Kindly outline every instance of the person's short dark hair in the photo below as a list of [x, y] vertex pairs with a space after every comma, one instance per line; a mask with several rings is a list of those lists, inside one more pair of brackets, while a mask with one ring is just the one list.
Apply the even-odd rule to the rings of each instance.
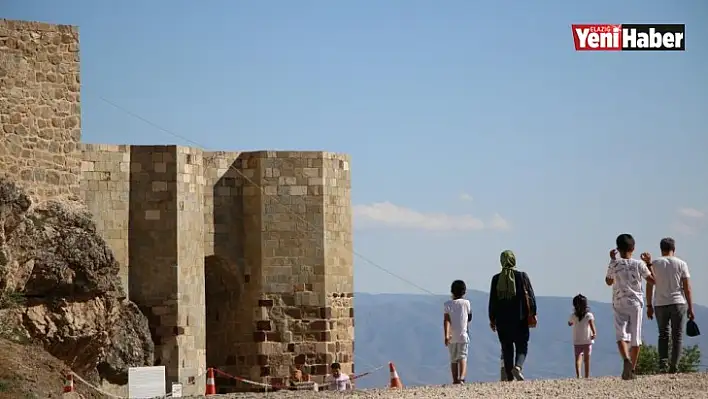
[[337, 362], [335, 362], [331, 364], [330, 368], [333, 370], [341, 370], [341, 365]]
[[634, 251], [635, 247], [635, 240], [631, 234], [624, 233], [618, 236], [616, 242], [617, 250], [623, 253]]
[[673, 238], [668, 237], [664, 238], [660, 241], [660, 250], [663, 252], [671, 252], [675, 251], [675, 241]]
[[460, 280], [455, 280], [451, 285], [451, 292], [454, 298], [459, 298], [463, 297], [466, 293], [466, 285], [464, 281]]

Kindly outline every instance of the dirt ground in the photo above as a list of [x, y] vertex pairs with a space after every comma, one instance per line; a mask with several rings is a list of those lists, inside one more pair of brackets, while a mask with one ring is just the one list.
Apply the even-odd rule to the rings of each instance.
[[[64, 384], [64, 372], [67, 368], [65, 364], [49, 354], [40, 347], [32, 345], [23, 345], [8, 341], [0, 338], [0, 399], [48, 399], [61, 398]], [[75, 381], [74, 386], [80, 395], [87, 399], [99, 398], [86, 390], [84, 386]]]

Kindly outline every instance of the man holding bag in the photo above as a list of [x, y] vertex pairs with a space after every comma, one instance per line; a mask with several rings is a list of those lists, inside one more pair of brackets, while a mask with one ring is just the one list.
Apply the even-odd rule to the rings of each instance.
[[[650, 254], [643, 254], [642, 259], [652, 271], [655, 277], [655, 283], [648, 282], [646, 287], [647, 309], [647, 316], [650, 320], [656, 317], [659, 335], [658, 340], [659, 368], [661, 372], [677, 373], [682, 350], [682, 340], [687, 319], [693, 321], [695, 316], [693, 309], [689, 270], [686, 262], [675, 256], [675, 240], [671, 238], [665, 238], [660, 241], [661, 256], [653, 261]], [[669, 357], [669, 342], [671, 342], [671, 353]]]

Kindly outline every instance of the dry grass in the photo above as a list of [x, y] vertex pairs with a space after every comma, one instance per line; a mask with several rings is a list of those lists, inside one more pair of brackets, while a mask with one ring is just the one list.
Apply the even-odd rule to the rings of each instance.
[[[61, 398], [64, 382], [64, 372], [66, 365], [39, 347], [32, 345], [25, 345], [0, 338], [0, 399], [46, 399]], [[84, 387], [74, 384], [78, 392], [88, 399], [101, 397], [87, 392]]]

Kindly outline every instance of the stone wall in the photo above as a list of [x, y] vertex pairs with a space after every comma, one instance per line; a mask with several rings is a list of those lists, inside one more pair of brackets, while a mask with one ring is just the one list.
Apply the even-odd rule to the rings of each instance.
[[204, 257], [203, 245], [204, 233], [202, 202], [204, 187], [200, 151], [178, 146], [131, 146], [129, 233], [129, 285], [130, 299], [135, 302], [148, 317], [155, 346], [156, 365], [166, 365], [167, 382], [182, 382], [185, 394], [196, 394], [202, 390], [205, 382]]
[[82, 197], [94, 217], [98, 230], [111, 248], [116, 259], [120, 265], [120, 277], [127, 297], [129, 288], [128, 277], [129, 251], [128, 253], [129, 223], [130, 176], [130, 145], [80, 144], [82, 155], [80, 189]]
[[[249, 361], [257, 352], [252, 337], [252, 328], [254, 317], [254, 309], [258, 303], [260, 288], [259, 279], [251, 279], [253, 261], [246, 258], [259, 259], [259, 245], [247, 245], [245, 230], [248, 221], [250, 229], [259, 224], [259, 203], [254, 201], [252, 195], [244, 197], [244, 175], [255, 177], [255, 169], [249, 168], [248, 161], [249, 155], [236, 152], [215, 152], [204, 154], [205, 176], [207, 189], [204, 194], [205, 254], [205, 272], [207, 335], [207, 364], [233, 375], [250, 376]], [[233, 381], [218, 379], [221, 390], [234, 390]], [[251, 195], [254, 191], [246, 185], [245, 191]], [[246, 253], [247, 246], [251, 249]]]
[[[343, 210], [337, 204], [348, 205], [348, 190], [336, 198], [327, 194], [332, 182], [348, 188], [347, 175], [341, 175], [341, 182], [328, 180], [325, 165], [338, 156], [320, 152], [260, 152], [259, 157], [261, 194], [262, 211], [260, 228], [262, 248], [260, 277], [262, 281], [261, 300], [256, 313], [261, 319], [256, 320], [253, 339], [258, 342], [258, 363], [260, 375], [252, 371], [251, 377], [269, 377], [275, 383], [284, 382], [291, 368], [296, 367], [311, 375], [315, 381], [321, 382], [328, 372], [328, 365], [339, 358], [344, 362], [342, 371], [351, 372], [351, 356], [339, 356], [337, 352], [347, 348], [337, 344], [337, 314], [329, 298], [344, 291], [333, 291], [327, 287], [350, 289], [346, 294], [350, 299], [352, 280], [335, 276], [339, 285], [327, 282], [331, 275], [338, 273], [341, 268], [334, 257], [327, 257], [328, 245], [351, 249], [350, 236], [338, 234], [342, 228], [327, 214], [339, 214]], [[341, 336], [349, 344], [354, 338]]]
[[[349, 162], [348, 157], [319, 152], [279, 152], [265, 151], [244, 153], [205, 153], [206, 184], [214, 189], [205, 195], [206, 250], [207, 364], [258, 382], [285, 383], [293, 368], [300, 368], [318, 382], [323, 380], [332, 361], [341, 361], [345, 372], [353, 371], [353, 295]], [[246, 388], [218, 378], [219, 391], [226, 392]]]
[[80, 104], [79, 47], [78, 30], [70, 26], [0, 19], [0, 136], [0, 171], [23, 186], [33, 197], [40, 199], [63, 194], [79, 195], [79, 153], [76, 147], [80, 140]]
[[176, 182], [177, 222], [177, 282], [176, 293], [178, 317], [173, 333], [176, 337], [179, 356], [179, 376], [178, 381], [182, 383], [187, 394], [202, 394], [205, 385], [206, 357], [205, 285], [204, 217], [203, 202], [206, 188], [203, 167], [202, 150], [185, 147], [177, 147], [176, 154], [177, 177]]
[[354, 373], [354, 350], [353, 257], [350, 161], [349, 157], [344, 155], [330, 155], [325, 158], [322, 170], [325, 208], [324, 218], [325, 250], [326, 268], [324, 293], [326, 300], [325, 307], [331, 309], [330, 324], [331, 329], [328, 350], [342, 366], [343, 371], [347, 373]]
[[130, 197], [129, 224], [129, 285], [130, 299], [136, 303], [148, 318], [155, 346], [155, 364], [166, 366], [167, 380], [175, 381], [179, 380], [179, 354], [175, 331], [178, 320], [178, 288], [177, 173], [176, 146], [131, 146]]
[[82, 194], [96, 221], [98, 229], [105, 238], [121, 264], [121, 275], [130, 297], [148, 317], [156, 349], [156, 364], [166, 366], [168, 383], [181, 381], [185, 392], [199, 393], [204, 388], [206, 364], [205, 291], [205, 244], [204, 202], [207, 191], [202, 150], [173, 146], [123, 146], [84, 144], [82, 148]]
[[[184, 377], [196, 375], [207, 366], [260, 382], [285, 383], [293, 368], [299, 368], [319, 382], [323, 380], [332, 361], [341, 362], [344, 372], [353, 373], [354, 329], [352, 235], [349, 160], [348, 156], [319, 152], [203, 152], [191, 148], [168, 146], [87, 146], [84, 151], [84, 187], [98, 187], [108, 193], [84, 194], [85, 198], [93, 198], [92, 208], [97, 215], [110, 219], [111, 209], [101, 207], [122, 207], [122, 203], [100, 199], [118, 197], [113, 190], [123, 190], [125, 163], [130, 161], [129, 244], [130, 298], [140, 305], [151, 320], [159, 361], [167, 366], [169, 380], [190, 381]], [[253, 388], [217, 377], [218, 390], [225, 392]], [[113, 224], [99, 223], [104, 229]]]

